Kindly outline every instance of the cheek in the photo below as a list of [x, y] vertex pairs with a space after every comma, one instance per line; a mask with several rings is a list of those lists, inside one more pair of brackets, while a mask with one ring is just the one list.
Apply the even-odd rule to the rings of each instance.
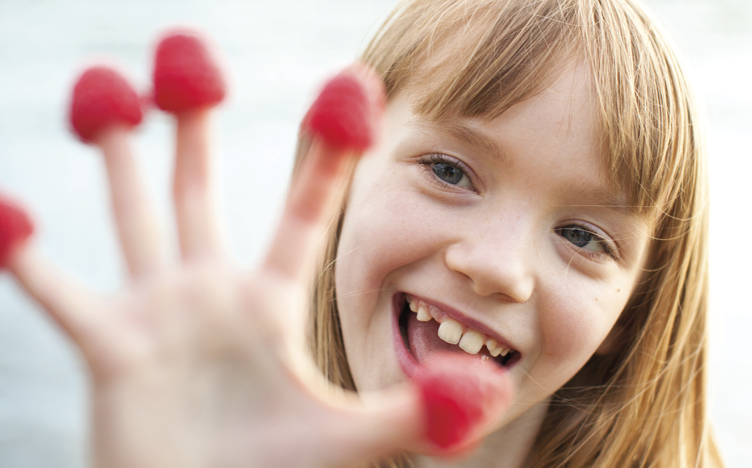
[[412, 189], [387, 183], [372, 183], [352, 192], [345, 217], [338, 252], [336, 279], [338, 295], [342, 302], [349, 302], [348, 294], [362, 292], [375, 296], [384, 288], [389, 288], [390, 274], [399, 270], [408, 270], [421, 260], [431, 256], [440, 248], [443, 231], [436, 215], [431, 214], [430, 209]]
[[543, 343], [541, 358], [547, 363], [544, 371], [557, 378], [562, 384], [571, 378], [587, 361], [597, 349], [613, 327], [625, 304], [627, 298], [617, 292], [620, 287], [585, 279], [585, 285], [574, 286], [574, 282], [561, 282], [554, 288], [568, 293], [550, 296], [546, 298], [547, 303], [541, 304], [539, 317]]
[[337, 299], [344, 340], [351, 363], [360, 355], [367, 356], [376, 350], [384, 347], [386, 342], [391, 340], [391, 293], [389, 279], [393, 277], [392, 273], [411, 261], [417, 249], [409, 214], [411, 207], [394, 187], [361, 185], [351, 192], [338, 248], [335, 276]]
[[413, 239], [407, 233], [411, 230], [403, 212], [409, 208], [398, 206], [380, 207], [378, 203], [369, 202], [362, 204], [353, 204], [348, 207], [338, 249], [338, 257], [336, 271], [336, 284], [341, 307], [356, 293], [377, 296], [383, 281], [389, 272], [399, 267], [403, 258], [411, 252]]

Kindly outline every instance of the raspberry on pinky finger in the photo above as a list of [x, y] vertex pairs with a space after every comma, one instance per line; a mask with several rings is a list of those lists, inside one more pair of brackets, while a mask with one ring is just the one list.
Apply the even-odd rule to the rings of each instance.
[[25, 242], [33, 234], [34, 228], [33, 223], [24, 209], [17, 203], [4, 195], [0, 194], [0, 270], [7, 267], [14, 249]]

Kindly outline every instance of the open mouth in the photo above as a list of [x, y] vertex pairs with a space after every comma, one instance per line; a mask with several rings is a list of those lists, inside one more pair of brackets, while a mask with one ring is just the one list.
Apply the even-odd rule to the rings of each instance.
[[416, 297], [401, 292], [395, 298], [395, 305], [398, 315], [398, 326], [403, 346], [418, 363], [426, 359], [438, 351], [461, 352], [476, 356], [481, 360], [491, 360], [501, 367], [508, 368], [515, 364], [520, 358], [520, 353], [496, 338], [473, 328], [470, 324], [461, 323], [445, 311]]

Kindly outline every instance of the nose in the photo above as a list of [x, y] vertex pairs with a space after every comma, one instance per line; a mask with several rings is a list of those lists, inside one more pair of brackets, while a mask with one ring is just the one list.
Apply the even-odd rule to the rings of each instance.
[[476, 225], [471, 231], [471, 235], [463, 236], [449, 246], [445, 255], [445, 263], [449, 269], [462, 275], [471, 283], [474, 292], [482, 296], [498, 295], [502, 300], [524, 304], [533, 294], [535, 281], [533, 273], [534, 247], [531, 243], [532, 236], [523, 235], [520, 226], [505, 226], [500, 223], [493, 226], [480, 227]]

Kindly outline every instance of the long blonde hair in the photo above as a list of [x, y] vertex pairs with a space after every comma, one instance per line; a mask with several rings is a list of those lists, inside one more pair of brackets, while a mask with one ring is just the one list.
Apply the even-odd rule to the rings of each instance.
[[[616, 324], [618, 347], [607, 355], [595, 355], [572, 380], [553, 395], [549, 410], [528, 460], [530, 467], [650, 467], [655, 468], [714, 467], [722, 465], [706, 417], [707, 305], [707, 171], [692, 98], [677, 59], [651, 18], [633, 0], [403, 0], [363, 53], [362, 60], [376, 69], [385, 82], [388, 98], [409, 85], [421, 90], [415, 102], [415, 111], [434, 119], [456, 116], [493, 118], [545, 88], [559, 66], [579, 56], [588, 60], [599, 102], [604, 147], [608, 156], [611, 182], [626, 191], [631, 209], [651, 221], [651, 252], [642, 278]], [[339, 210], [333, 214], [314, 289], [310, 327], [310, 347], [322, 372], [335, 384], [355, 391], [340, 330], [335, 291], [334, 271], [346, 197], [344, 189]], [[299, 150], [299, 163], [306, 151]], [[395, 467], [408, 462], [390, 462]]]

